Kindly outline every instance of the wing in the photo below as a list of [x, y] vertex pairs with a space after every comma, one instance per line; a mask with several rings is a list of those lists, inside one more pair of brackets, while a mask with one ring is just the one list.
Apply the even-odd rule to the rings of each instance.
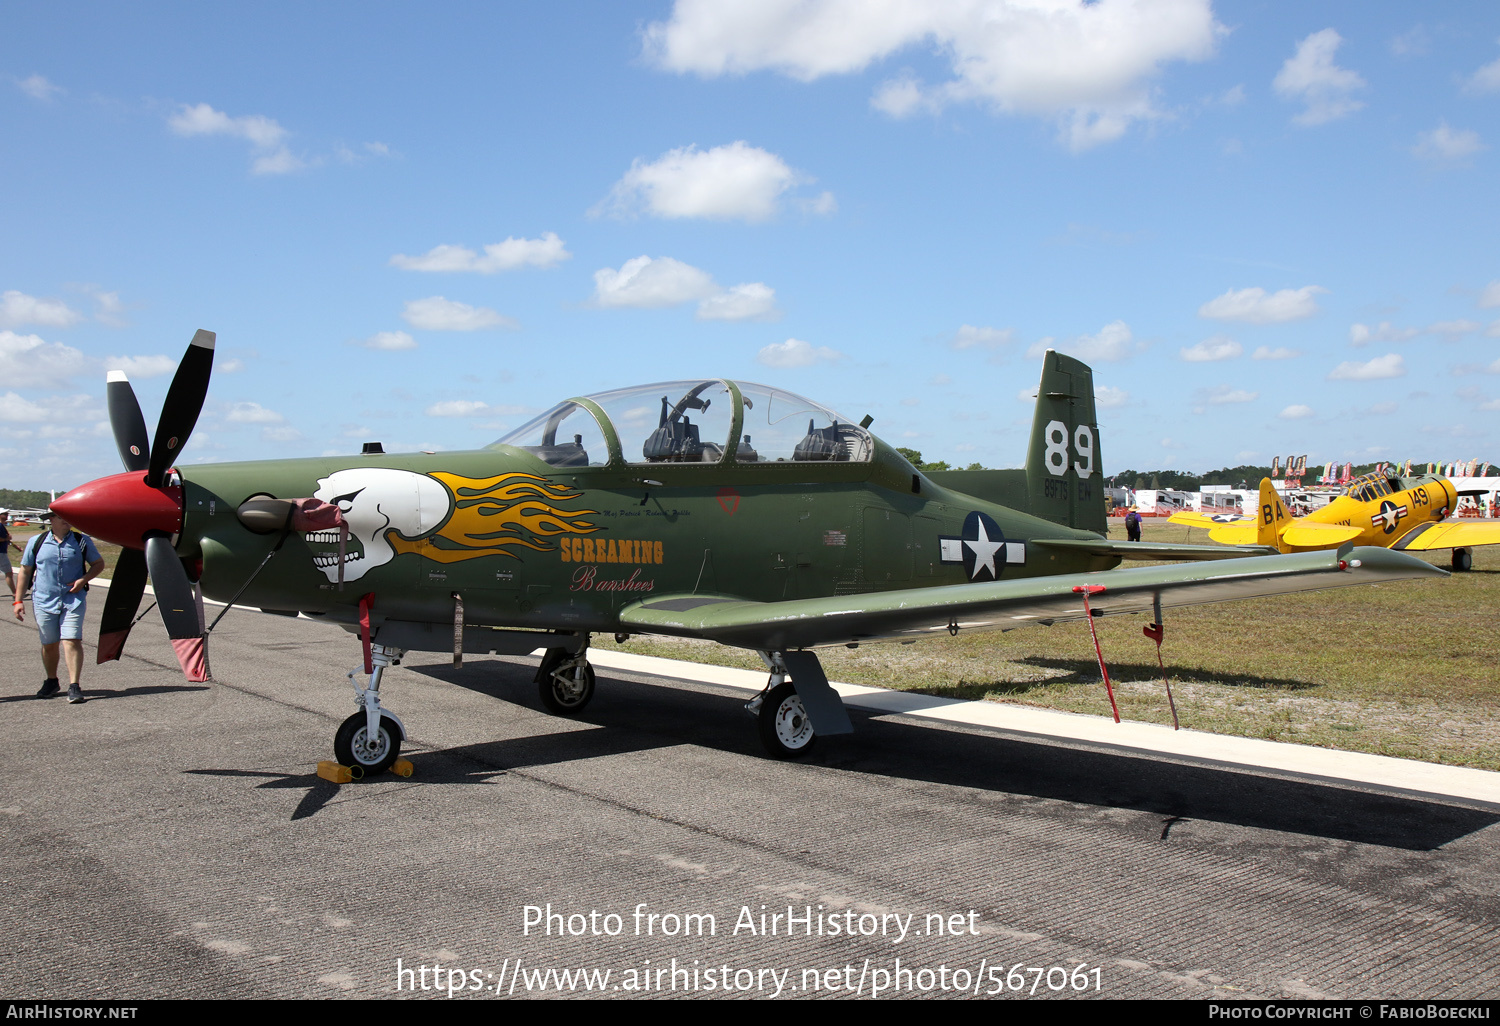
[[1391, 548], [1399, 550], [1424, 550], [1496, 544], [1500, 544], [1500, 523], [1492, 522], [1470, 523], [1448, 521], [1420, 525], [1401, 537]]
[[1250, 543], [1236, 546], [1133, 542], [1124, 541], [1067, 539], [1063, 540], [1034, 539], [1030, 544], [1049, 548], [1131, 560], [1169, 561], [1176, 560], [1219, 560], [1256, 555], [1275, 554], [1278, 550], [1253, 544], [1255, 532], [1251, 529]]
[[619, 623], [642, 632], [705, 639], [736, 647], [776, 650], [851, 643], [876, 639], [925, 636], [951, 628], [1003, 630], [1084, 618], [1083, 603], [1073, 588], [1086, 585], [1105, 588], [1090, 600], [1095, 615], [1148, 612], [1159, 595], [1162, 606], [1181, 606], [1427, 576], [1447, 576], [1445, 572], [1417, 558], [1381, 548], [1364, 547], [1345, 550], [1243, 558], [1204, 563], [1183, 564], [775, 602], [757, 602], [712, 595], [657, 596], [622, 610]]
[[1228, 524], [1254, 523], [1255, 517], [1242, 514], [1224, 513], [1212, 514], [1185, 510], [1172, 514], [1168, 519], [1168, 523], [1204, 528], [1213, 528]]

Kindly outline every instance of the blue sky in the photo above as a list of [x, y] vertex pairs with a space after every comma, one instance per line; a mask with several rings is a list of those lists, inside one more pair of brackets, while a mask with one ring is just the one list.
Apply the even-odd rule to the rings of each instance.
[[561, 398], [657, 380], [726, 375], [801, 391], [932, 459], [1010, 467], [1022, 462], [1041, 349], [1072, 351], [1095, 366], [1104, 468], [1203, 470], [1305, 451], [1312, 461], [1500, 459], [1500, 239], [1495, 169], [1500, 138], [1500, 8], [1493, 4], [1003, 1], [755, 3], [6, 5], [0, 48], [0, 486], [64, 488], [119, 469], [103, 414], [104, 370], [125, 367], [152, 424], [175, 363], [197, 327], [219, 333], [211, 396], [183, 463], [351, 452], [377, 438], [390, 450], [480, 447]]

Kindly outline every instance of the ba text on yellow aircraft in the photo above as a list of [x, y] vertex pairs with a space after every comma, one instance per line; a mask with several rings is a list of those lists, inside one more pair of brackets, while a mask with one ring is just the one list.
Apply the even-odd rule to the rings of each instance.
[[1461, 571], [1472, 569], [1472, 546], [1500, 543], [1500, 522], [1464, 522], [1450, 519], [1460, 494], [1449, 479], [1432, 476], [1406, 478], [1393, 475], [1371, 474], [1355, 478], [1339, 497], [1306, 517], [1292, 518], [1268, 478], [1261, 481], [1258, 510], [1253, 514], [1213, 514], [1185, 511], [1174, 514], [1168, 522], [1208, 528], [1212, 541], [1233, 545], [1260, 544], [1284, 553], [1336, 548], [1347, 543], [1403, 550], [1452, 549], [1452, 570]]

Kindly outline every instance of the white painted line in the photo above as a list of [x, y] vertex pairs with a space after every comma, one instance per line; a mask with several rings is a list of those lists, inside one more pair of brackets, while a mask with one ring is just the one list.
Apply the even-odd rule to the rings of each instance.
[[[985, 727], [1032, 736], [1085, 742], [1117, 749], [1165, 755], [1218, 766], [1261, 768], [1319, 780], [1359, 783], [1421, 795], [1460, 798], [1500, 807], [1500, 773], [1294, 744], [1168, 728], [1163, 725], [1134, 722], [1114, 723], [1111, 718], [1048, 710], [999, 702], [959, 700], [832, 682], [848, 705], [877, 712], [956, 724]], [[591, 648], [589, 657], [596, 665], [730, 687], [756, 693], [765, 686], [766, 673]]]

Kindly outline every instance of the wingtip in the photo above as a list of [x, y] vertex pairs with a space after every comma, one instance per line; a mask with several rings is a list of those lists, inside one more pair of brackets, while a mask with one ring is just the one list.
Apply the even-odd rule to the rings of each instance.
[[216, 339], [216, 333], [202, 329], [198, 329], [195, 334], [192, 340], [191, 345], [210, 350], [215, 349]]

